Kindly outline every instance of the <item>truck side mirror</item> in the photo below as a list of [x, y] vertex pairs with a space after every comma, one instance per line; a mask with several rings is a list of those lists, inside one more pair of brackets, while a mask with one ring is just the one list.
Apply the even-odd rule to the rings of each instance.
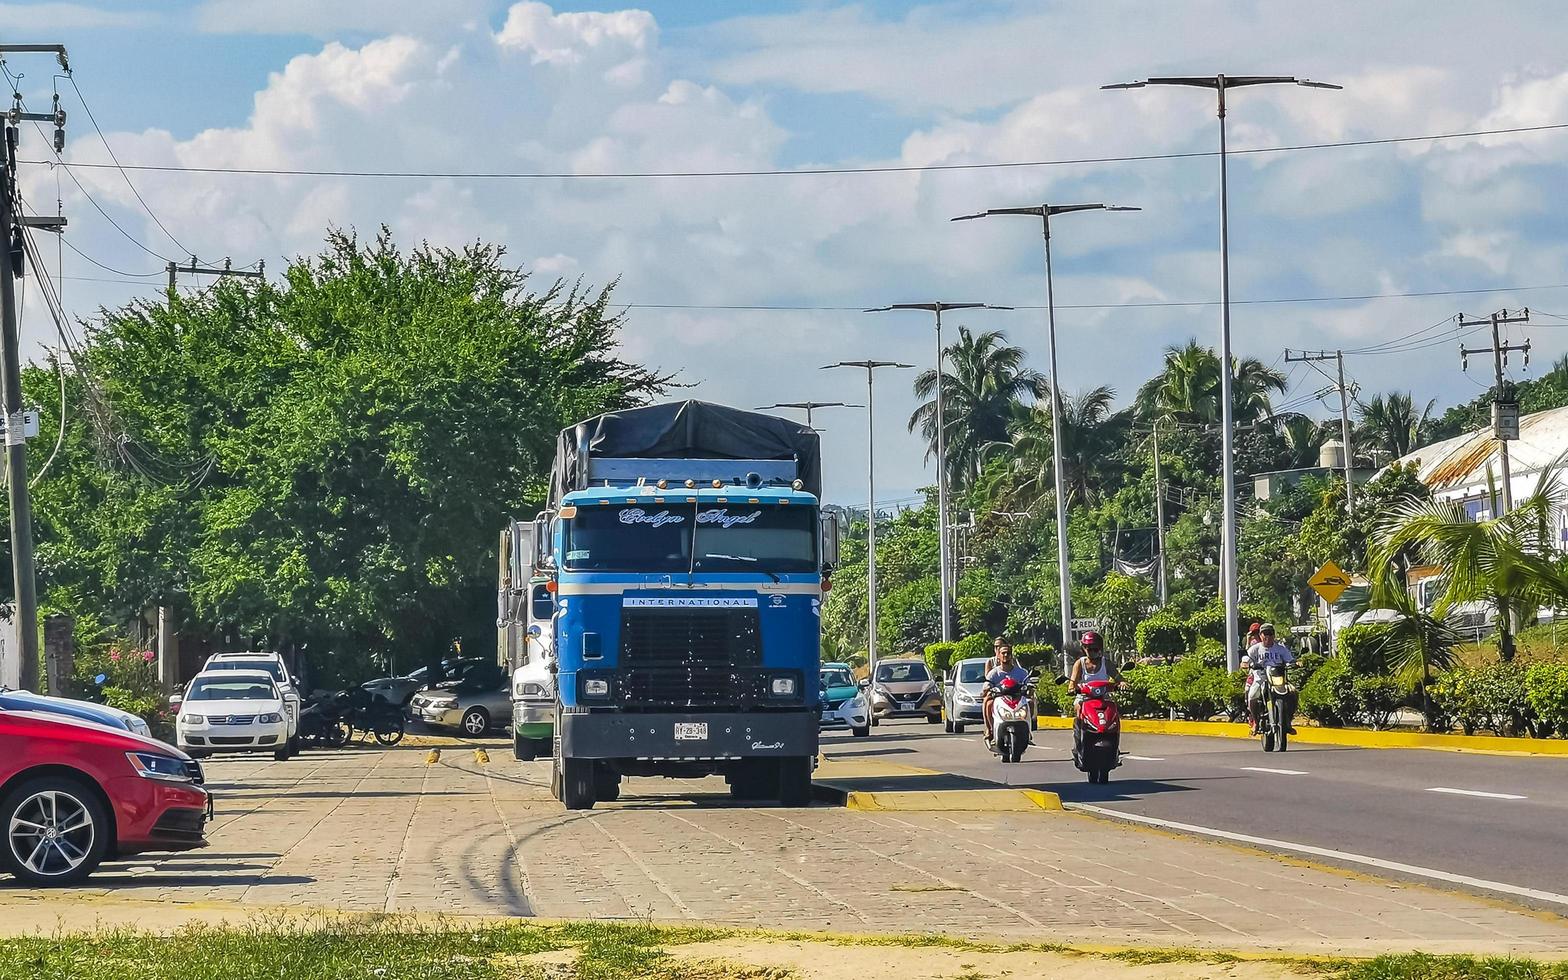
[[840, 560], [840, 533], [839, 524], [835, 515], [829, 512], [820, 512], [819, 517], [819, 523], [821, 542], [822, 565], [824, 570], [829, 570], [837, 566]]

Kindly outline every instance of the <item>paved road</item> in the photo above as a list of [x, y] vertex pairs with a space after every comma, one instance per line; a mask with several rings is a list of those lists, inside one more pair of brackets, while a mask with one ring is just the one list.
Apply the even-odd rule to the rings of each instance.
[[1107, 785], [1090, 785], [1071, 764], [1069, 731], [1042, 731], [1020, 765], [1002, 765], [987, 753], [979, 735], [950, 736], [921, 721], [881, 724], [870, 739], [824, 735], [827, 756], [870, 757], [1011, 785], [1054, 790], [1066, 801], [1279, 841], [1297, 843], [1555, 893], [1568, 893], [1568, 759], [1482, 755], [1426, 750], [1363, 749], [1295, 744], [1287, 753], [1263, 753], [1257, 741], [1183, 736], [1126, 735], [1122, 748], [1131, 754]]
[[[418, 747], [309, 752], [284, 763], [262, 758], [213, 760], [207, 769], [218, 798], [211, 848], [182, 854], [144, 856], [108, 864], [82, 888], [35, 890], [0, 878], [0, 933], [100, 923], [172, 928], [181, 923], [333, 908], [352, 911], [646, 920], [866, 932], [925, 931], [1005, 940], [1198, 946], [1343, 954], [1419, 949], [1568, 956], [1568, 921], [1448, 892], [1286, 862], [1250, 851], [1063, 812], [864, 813], [825, 805], [798, 810], [732, 804], [720, 780], [628, 779], [622, 801], [585, 812], [566, 812], [548, 794], [548, 762], [513, 762], [500, 742], [483, 762], [471, 749], [446, 748], [434, 762]], [[869, 748], [897, 748], [893, 739], [874, 739]]]

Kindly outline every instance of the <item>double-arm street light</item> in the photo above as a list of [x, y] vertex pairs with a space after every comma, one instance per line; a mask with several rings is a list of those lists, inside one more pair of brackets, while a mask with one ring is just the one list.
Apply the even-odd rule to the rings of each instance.
[[766, 411], [776, 409], [791, 409], [804, 410], [806, 417], [806, 424], [808, 428], [815, 428], [813, 422], [813, 413], [816, 409], [837, 407], [856, 408], [863, 408], [867, 406], [851, 403], [835, 402], [801, 401], [803, 402], [781, 403], [757, 407], [756, 411]]
[[1140, 208], [1093, 203], [1089, 204], [1057, 205], [1044, 204], [1033, 206], [991, 209], [950, 219], [959, 221], [1004, 215], [1021, 215], [1040, 218], [1042, 228], [1048, 305], [1049, 368], [1051, 389], [1051, 417], [1058, 553], [1058, 565], [1061, 619], [1061, 653], [1065, 670], [1073, 637], [1067, 528], [1067, 503], [1064, 486], [1064, 468], [1060, 420], [1064, 403], [1059, 380], [1057, 341], [1054, 317], [1054, 293], [1051, 252], [1051, 218], [1056, 215], [1079, 211], [1097, 210], [1110, 211], [1134, 211]]
[[1227, 664], [1232, 671], [1239, 666], [1238, 615], [1239, 599], [1237, 585], [1235, 481], [1233, 446], [1232, 362], [1231, 349], [1230, 292], [1228, 261], [1228, 197], [1226, 119], [1226, 91], [1233, 88], [1288, 84], [1314, 88], [1338, 89], [1342, 86], [1287, 76], [1188, 76], [1154, 77], [1143, 80], [1101, 86], [1105, 89], [1129, 89], [1153, 86], [1173, 86], [1207, 88], [1216, 91], [1220, 144], [1220, 166], [1221, 348], [1220, 355], [1223, 499], [1221, 578], [1226, 620]]
[[[865, 370], [868, 400], [866, 404], [868, 429], [867, 460], [868, 496], [867, 527], [868, 599], [868, 677], [874, 677], [877, 657], [877, 614], [875, 482], [874, 445], [874, 372], [880, 368], [910, 369], [914, 365], [889, 361], [863, 360], [859, 361], [845, 361], [823, 366], [823, 370], [852, 367]], [[826, 407], [827, 403], [813, 403], [813, 407]], [[800, 404], [775, 407], [802, 407]], [[809, 425], [811, 407], [807, 408]]]
[[976, 309], [1009, 310], [1014, 308], [980, 303], [953, 303], [936, 301], [924, 303], [894, 304], [882, 307], [868, 309], [863, 312], [883, 312], [903, 310], [920, 310], [934, 313], [936, 329], [936, 378], [935, 417], [940, 575], [941, 640], [952, 643], [951, 600], [949, 542], [945, 420], [943, 398], [944, 377], [943, 364], [945, 354], [942, 341], [942, 313], [948, 310]]

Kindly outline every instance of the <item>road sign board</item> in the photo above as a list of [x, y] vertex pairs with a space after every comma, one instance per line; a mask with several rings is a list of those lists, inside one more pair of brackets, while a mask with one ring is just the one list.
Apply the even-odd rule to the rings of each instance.
[[1350, 577], [1335, 562], [1329, 560], [1309, 578], [1308, 584], [1324, 601], [1333, 606], [1351, 584]]

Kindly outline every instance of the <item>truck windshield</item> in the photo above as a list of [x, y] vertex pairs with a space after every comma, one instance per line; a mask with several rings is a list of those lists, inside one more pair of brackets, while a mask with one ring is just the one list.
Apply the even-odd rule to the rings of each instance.
[[811, 572], [816, 570], [816, 521], [814, 508], [776, 505], [682, 505], [674, 506], [581, 507], [569, 522], [566, 540], [565, 569], [577, 571], [664, 572]]

